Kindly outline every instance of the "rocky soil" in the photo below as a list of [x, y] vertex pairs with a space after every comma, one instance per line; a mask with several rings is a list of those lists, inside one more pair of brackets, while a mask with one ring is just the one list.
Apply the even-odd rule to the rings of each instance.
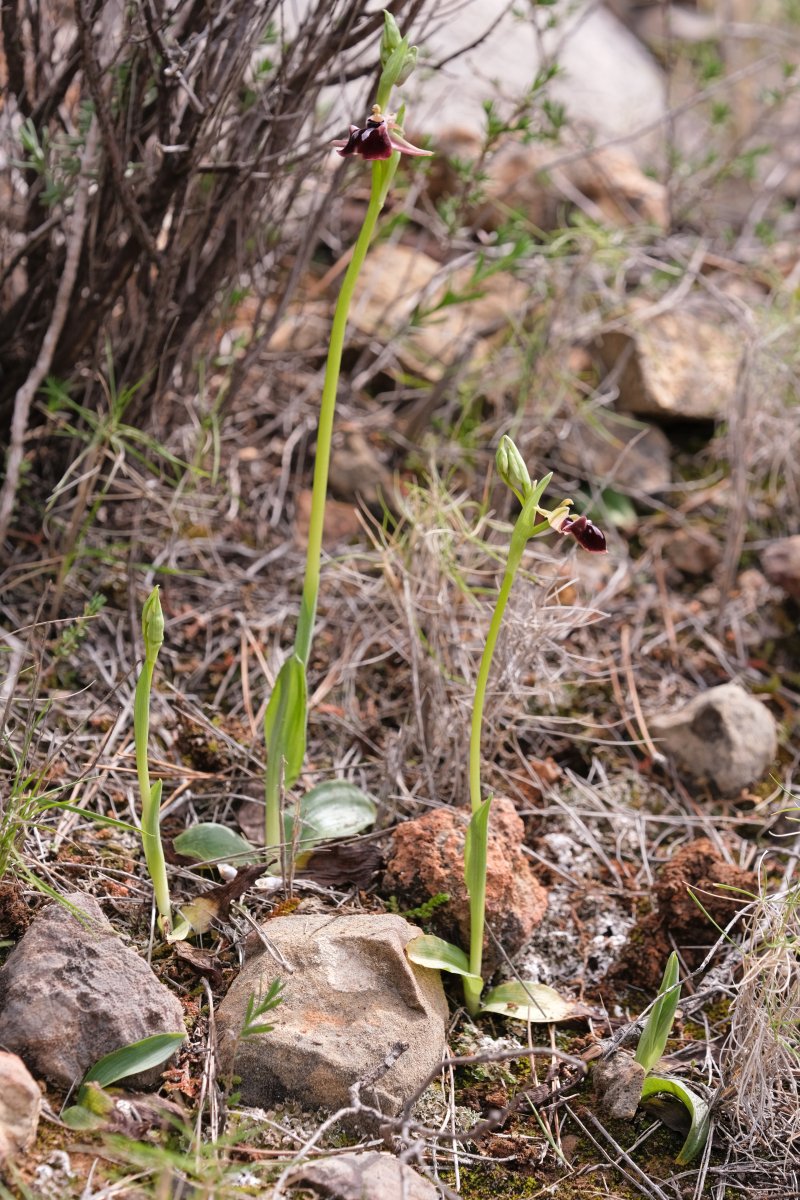
[[[679, 35], [677, 58], [639, 8], [594, 5], [572, 29], [552, 91], [528, 97], [489, 141], [479, 98], [507, 61], [508, 23], [549, 62], [550, 37], [499, 11], [492, 35], [425, 85], [414, 118], [438, 152], [429, 175], [404, 175], [355, 296], [337, 417], [304, 771], [283, 802], [291, 814], [309, 788], [332, 779], [353, 781], [375, 802], [375, 827], [300, 855], [278, 877], [248, 857], [199, 866], [174, 844], [184, 830], [211, 820], [263, 846], [264, 708], [298, 618], [321, 373], [342, 261], [364, 214], [367, 175], [348, 174], [298, 270], [294, 298], [265, 340], [257, 280], [249, 280], [197, 341], [198, 367], [174, 379], [168, 408], [182, 417], [139, 437], [122, 428], [102, 436], [70, 409], [41, 410], [2, 577], [0, 814], [0, 1191], [14, 1200], [320, 1198], [347, 1200], [690, 1198], [781, 1200], [797, 1187], [799, 1109], [796, 824], [800, 682], [800, 431], [795, 326], [798, 180], [770, 109], [740, 129], [752, 93], [729, 82], [723, 114], [707, 47], [727, 79], [731, 46], [760, 39], [696, 23]], [[482, 739], [483, 790], [490, 796], [485, 981], [553, 988], [539, 1020], [465, 1011], [459, 979], [411, 962], [405, 948], [420, 931], [469, 947], [464, 850], [469, 813], [468, 738], [476, 675], [516, 508], [492, 466], [497, 439], [510, 430], [531, 468], [606, 530], [609, 554], [591, 557], [555, 534], [531, 542], [515, 585], [490, 681]], [[201, 935], [170, 943], [159, 932], [139, 831], [132, 716], [142, 601], [158, 582], [167, 625], [151, 713], [151, 768], [163, 781], [161, 822], [175, 907], [199, 902], [208, 917]], [[691, 1088], [711, 1110], [710, 1136], [701, 1157], [676, 1163], [688, 1131], [686, 1109], [665, 1094], [640, 1106], [643, 1071], [632, 1057], [671, 953], [677, 952], [683, 992], [659, 1070]], [[86, 1081], [98, 1061], [131, 1042], [182, 1033], [147, 1069]], [[504, 99], [531, 85], [510, 63]], [[777, 88], [770, 56], [752, 74]], [[793, 83], [775, 111], [797, 105]], [[719, 143], [717, 166], [698, 149]]]

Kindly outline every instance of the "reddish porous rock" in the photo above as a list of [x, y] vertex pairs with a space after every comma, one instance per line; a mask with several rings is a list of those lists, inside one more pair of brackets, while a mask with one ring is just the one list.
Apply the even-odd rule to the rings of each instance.
[[[469, 946], [469, 901], [463, 876], [465, 836], [470, 814], [465, 810], [442, 807], [403, 824], [393, 833], [393, 843], [384, 881], [385, 890], [396, 895], [402, 907], [417, 907], [437, 894], [448, 893], [451, 900], [434, 911], [429, 924], [442, 937], [464, 947]], [[486, 921], [506, 954], [512, 954], [524, 944], [541, 921], [547, 905], [546, 891], [534, 876], [522, 850], [524, 826], [511, 800], [498, 798], [491, 804], [488, 839], [486, 900]], [[488, 932], [484, 944], [484, 971], [487, 975], [499, 965], [501, 956]]]
[[657, 990], [673, 943], [678, 947], [685, 962], [691, 968], [697, 967], [737, 911], [758, 891], [758, 880], [754, 873], [726, 862], [709, 839], [698, 839], [679, 848], [661, 869], [655, 885], [656, 909], [642, 918], [633, 929], [620, 958], [609, 973], [610, 977], [620, 979], [651, 992]]

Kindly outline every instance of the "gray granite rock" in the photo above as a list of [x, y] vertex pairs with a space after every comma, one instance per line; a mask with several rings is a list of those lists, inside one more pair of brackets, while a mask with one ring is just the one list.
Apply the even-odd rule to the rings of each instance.
[[370, 1152], [355, 1152], [310, 1162], [297, 1168], [286, 1181], [291, 1185], [302, 1187], [327, 1200], [439, 1200], [441, 1191], [417, 1172], [388, 1153]]
[[677, 712], [649, 717], [649, 729], [660, 750], [672, 758], [679, 770], [693, 779], [711, 781], [723, 795], [734, 795], [763, 777], [777, 754], [777, 731], [775, 719], [765, 706], [736, 683], [729, 683], [704, 691]]
[[[419, 930], [399, 916], [388, 914], [341, 914], [333, 913], [277, 917], [263, 927], [278, 956], [291, 968], [291, 974], [263, 949], [247, 962], [217, 1012], [220, 1074], [238, 1076], [237, 1087], [245, 1104], [266, 1107], [287, 1098], [333, 1110], [349, 1105], [349, 1088], [378, 1068], [397, 1042], [409, 1046], [375, 1084], [364, 1088], [360, 1099], [387, 1115], [395, 1115], [438, 1063], [444, 1048], [448, 1009], [438, 972], [410, 963], [403, 951]], [[240, 1039], [249, 997], [263, 995], [277, 976], [284, 981], [284, 1001], [267, 1015], [273, 1031]]]
[[14, 1161], [16, 1155], [28, 1149], [35, 1139], [41, 1104], [41, 1094], [37, 1083], [18, 1056], [4, 1051], [0, 1051], [0, 1166], [7, 1161]]
[[[18, 1054], [35, 1074], [65, 1089], [80, 1081], [87, 1070], [100, 1058], [126, 1044], [157, 1033], [183, 1031], [183, 1010], [177, 998], [160, 982], [142, 958], [120, 941], [95, 900], [79, 892], [64, 898], [87, 916], [82, 922], [59, 902], [47, 906], [37, 917], [0, 971], [0, 1024], [3, 1046]], [[125, 1081], [141, 1089], [157, 1086], [163, 1065]]]

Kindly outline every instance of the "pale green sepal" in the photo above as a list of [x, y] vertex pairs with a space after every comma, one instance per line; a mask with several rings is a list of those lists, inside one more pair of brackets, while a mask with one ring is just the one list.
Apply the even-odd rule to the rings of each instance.
[[642, 1099], [655, 1095], [667, 1093], [676, 1097], [684, 1104], [691, 1117], [691, 1126], [683, 1146], [675, 1161], [680, 1165], [687, 1165], [702, 1151], [708, 1138], [710, 1123], [709, 1107], [705, 1100], [680, 1080], [665, 1076], [647, 1076], [644, 1081], [642, 1092]]
[[406, 945], [405, 950], [407, 957], [416, 964], [449, 972], [481, 983], [481, 979], [470, 972], [468, 956], [463, 950], [441, 938], [431, 935], [423, 934], [414, 939]]
[[519, 981], [509, 981], [489, 990], [480, 1006], [480, 1012], [491, 1012], [534, 1023], [550, 1023], [566, 1019], [574, 1014], [574, 1005], [563, 997], [554, 989], [545, 984]]

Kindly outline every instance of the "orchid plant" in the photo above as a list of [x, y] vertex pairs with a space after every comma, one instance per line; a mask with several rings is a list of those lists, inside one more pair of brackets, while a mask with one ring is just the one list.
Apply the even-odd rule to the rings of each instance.
[[164, 620], [159, 595], [159, 589], [156, 585], [143, 606], [142, 623], [145, 657], [136, 685], [134, 701], [134, 722], [135, 754], [141, 805], [141, 835], [146, 864], [153, 884], [160, 929], [166, 937], [172, 932], [172, 918], [169, 889], [164, 852], [160, 832], [160, 808], [162, 780], [151, 783], [148, 756], [150, 701], [154, 673], [158, 655], [164, 640]]
[[[319, 417], [303, 590], [293, 649], [281, 667], [265, 714], [264, 729], [267, 749], [265, 843], [274, 860], [278, 858], [286, 836], [281, 817], [281, 792], [296, 783], [305, 758], [307, 718], [307, 670], [311, 649], [319, 589], [324, 516], [336, 398], [349, 311], [355, 287], [402, 154], [420, 157], [431, 153], [408, 144], [399, 130], [396, 116], [387, 112], [393, 88], [406, 80], [415, 66], [418, 51], [403, 38], [392, 15], [385, 11], [380, 53], [382, 69], [375, 103], [364, 127], [351, 125], [348, 137], [334, 142], [341, 157], [359, 157], [372, 163], [372, 183], [368, 207], [341, 287], [333, 318]], [[353, 832], [349, 800], [341, 815], [349, 833]], [[373, 807], [368, 822], [375, 820]], [[299, 816], [304, 821], [302, 801]], [[334, 816], [329, 808], [328, 821]]]
[[[264, 728], [267, 756], [265, 784], [265, 845], [270, 870], [280, 869], [286, 849], [300, 866], [315, 844], [333, 837], [353, 836], [374, 822], [376, 812], [374, 802], [354, 785], [344, 780], [325, 781], [304, 795], [293, 816], [281, 813], [283, 791], [296, 783], [305, 759], [308, 708], [307, 671], [311, 652], [320, 582], [323, 529], [337, 392], [349, 313], [355, 288], [402, 154], [427, 158], [431, 152], [411, 145], [402, 135], [397, 116], [387, 111], [393, 89], [407, 80], [416, 63], [417, 49], [401, 36], [393, 16], [386, 11], [380, 49], [381, 73], [375, 102], [364, 126], [350, 125], [348, 137], [332, 142], [342, 158], [360, 158], [373, 164], [370, 198], [334, 310], [319, 415], [303, 588], [293, 648], [281, 666], [265, 713]], [[180, 835], [180, 852], [205, 863], [221, 860], [247, 862], [259, 855], [250, 842], [222, 825], [204, 823]]]
[[681, 989], [678, 956], [674, 951], [668, 960], [658, 993], [640, 1037], [634, 1059], [644, 1070], [641, 1098], [646, 1108], [657, 1100], [663, 1103], [662, 1098], [670, 1097], [684, 1107], [689, 1116], [689, 1127], [685, 1141], [676, 1159], [677, 1164], [685, 1165], [691, 1162], [704, 1147], [708, 1138], [710, 1126], [709, 1108], [704, 1099], [681, 1079], [670, 1075], [652, 1073], [664, 1053], [679, 1002]]
[[470, 953], [434, 935], [423, 935], [413, 940], [406, 949], [411, 961], [440, 969], [462, 976], [465, 1004], [471, 1016], [485, 1010], [534, 1021], [552, 1018], [548, 1015], [560, 1007], [561, 997], [546, 985], [523, 982], [501, 984], [483, 997], [482, 959], [484, 938], [488, 836], [491, 796], [484, 799], [481, 784], [481, 734], [487, 685], [492, 661], [508, 599], [529, 540], [550, 529], [573, 537], [583, 549], [596, 553], [606, 552], [606, 540], [601, 530], [584, 515], [572, 516], [572, 501], [564, 498], [551, 511], [542, 502], [553, 473], [532, 482], [522, 456], [510, 437], [502, 437], [495, 459], [500, 477], [514, 493], [521, 505], [511, 536], [505, 568], [479, 666], [471, 724], [469, 756], [469, 777], [471, 816], [465, 838], [464, 873], [470, 905]]

